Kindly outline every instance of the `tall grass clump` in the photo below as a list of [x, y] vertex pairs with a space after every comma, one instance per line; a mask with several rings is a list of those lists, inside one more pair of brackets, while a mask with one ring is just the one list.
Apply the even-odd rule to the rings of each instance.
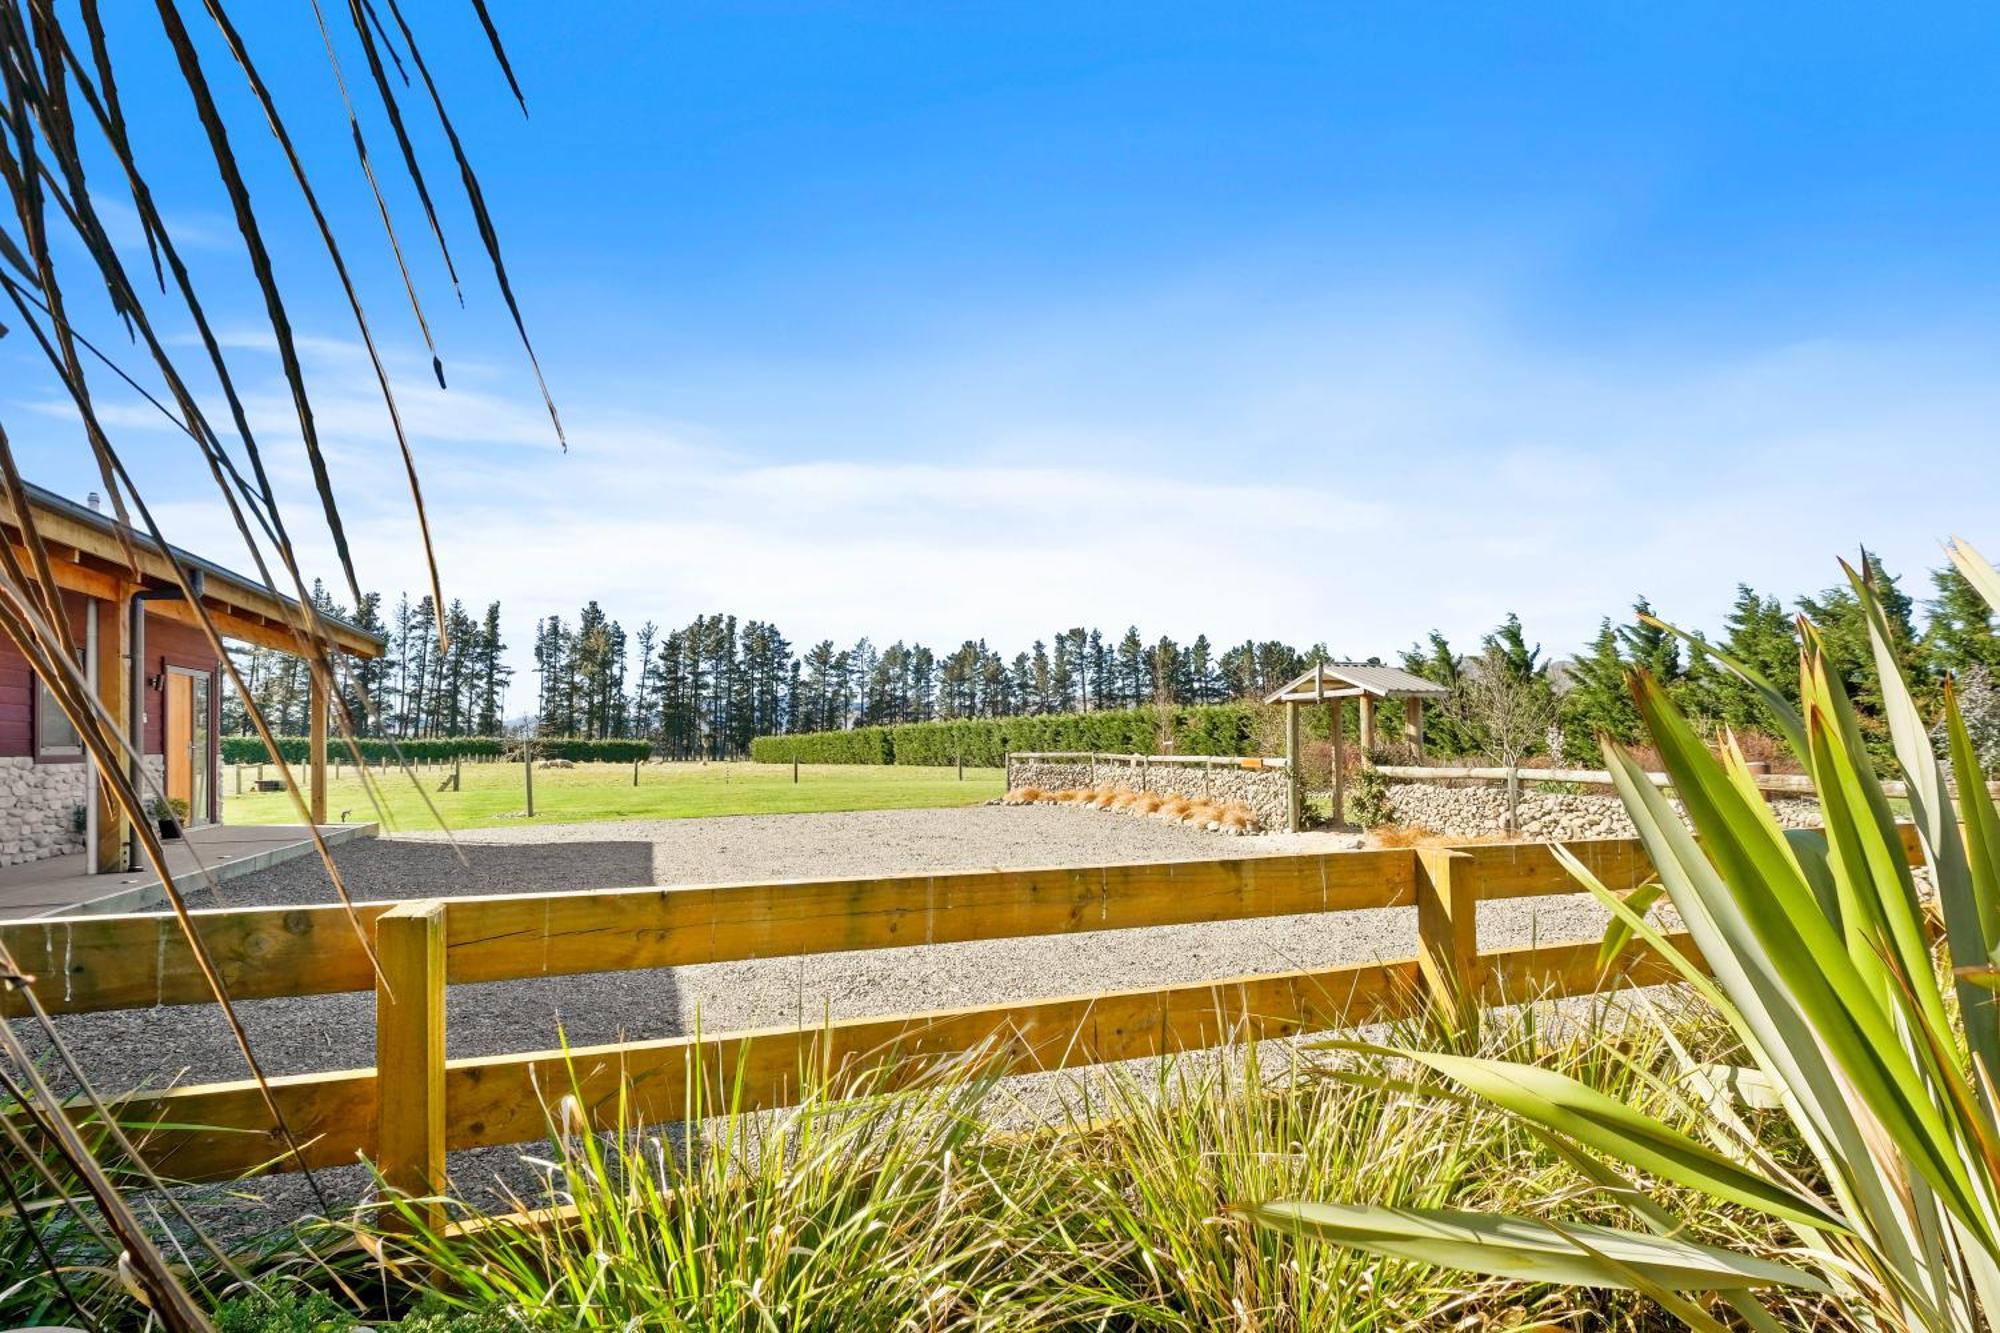
[[[621, 1107], [614, 1133], [576, 1135], [577, 1108], [557, 1099], [534, 1190], [489, 1216], [459, 1206], [453, 1225], [428, 1229], [415, 1202], [394, 1207], [368, 1243], [392, 1271], [436, 1291], [433, 1299], [465, 1313], [502, 1313], [520, 1327], [558, 1329], [1404, 1329], [1593, 1319], [1615, 1327], [1643, 1312], [1638, 1299], [1497, 1278], [1472, 1282], [1420, 1262], [1381, 1261], [1332, 1244], [1300, 1246], [1235, 1209], [1242, 1197], [1306, 1195], [1425, 1209], [1451, 1199], [1528, 1212], [1580, 1197], [1593, 1182], [1514, 1117], [1476, 1102], [1449, 1103], [1403, 1086], [1314, 1073], [1290, 1044], [1244, 1046], [1014, 1084], [980, 1056], [927, 1066], [888, 1060], [874, 1073], [839, 1083], [810, 1075], [797, 1109], [755, 1112], [733, 1091], [718, 1104], [689, 1103], [690, 1130], [641, 1124]], [[1491, 1056], [1544, 1061], [1589, 1085], [1676, 1115], [1659, 1077], [1674, 1061], [1674, 1042], [1646, 1032], [1633, 1037], [1615, 1011], [1597, 1008], [1558, 1029], [1543, 1029], [1528, 1012], [1495, 1020], [1486, 1037]], [[1691, 1199], [1687, 1212], [1717, 1243], [1770, 1244], [1725, 1208]], [[689, 1084], [732, 1087], [724, 1070]]]
[[[1929, 885], [1912, 876], [1891, 806], [1848, 697], [1815, 627], [1802, 621], [1799, 706], [1747, 666], [1727, 664], [1762, 697], [1821, 798], [1824, 830], [1780, 830], [1732, 738], [1712, 753], [1650, 675], [1631, 676], [1634, 701], [1686, 814], [1685, 823], [1624, 748], [1606, 743], [1606, 760], [1665, 891], [1713, 975], [1681, 955], [1644, 917], [1571, 861], [1571, 869], [1642, 941], [1673, 964], [1742, 1048], [1726, 1067], [1687, 1054], [1668, 1073], [1668, 1091], [1693, 1114], [1687, 1126], [1542, 1064], [1412, 1050], [1394, 1053], [1445, 1095], [1503, 1109], [1579, 1164], [1621, 1226], [1509, 1215], [1503, 1210], [1341, 1206], [1294, 1191], [1249, 1192], [1253, 1214], [1273, 1229], [1382, 1256], [1417, 1258], [1487, 1275], [1525, 1275], [1644, 1293], [1691, 1328], [1775, 1328], [1773, 1297], [1823, 1296], [1829, 1321], [1854, 1327], [1972, 1333], [2000, 1320], [2000, 1124], [1994, 1108], [2000, 1044], [1994, 992], [2000, 977], [2000, 818], [1949, 682], [1942, 698], [1950, 770], [1941, 764], [1899, 664], [1876, 586], [1850, 568], [1852, 590], [1865, 615], [1890, 734]], [[1688, 1198], [1722, 1202], [1781, 1230], [1782, 1247], [1704, 1247], [1689, 1243]], [[1952, 545], [1954, 562], [1991, 603], [2000, 604], [2000, 575], [1967, 546]]]

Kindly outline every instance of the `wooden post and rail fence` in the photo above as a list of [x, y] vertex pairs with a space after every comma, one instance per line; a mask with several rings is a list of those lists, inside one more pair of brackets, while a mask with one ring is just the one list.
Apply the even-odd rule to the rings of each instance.
[[[1481, 951], [1477, 931], [1478, 902], [1578, 892], [1548, 844], [1495, 844], [716, 886], [457, 897], [363, 904], [356, 909], [379, 962], [379, 974], [340, 906], [238, 908], [194, 912], [196, 926], [237, 1001], [373, 991], [376, 1014], [375, 1066], [272, 1077], [271, 1090], [300, 1151], [290, 1159], [253, 1082], [227, 1081], [131, 1095], [114, 1104], [120, 1120], [160, 1125], [144, 1138], [146, 1155], [166, 1177], [197, 1182], [372, 1161], [390, 1184], [414, 1196], [437, 1192], [448, 1151], [543, 1140], [549, 1104], [569, 1095], [592, 1125], [611, 1128], [620, 1112], [648, 1124], [681, 1119], [690, 1105], [760, 1109], [794, 1104], [804, 1088], [907, 1062], [981, 1051], [1003, 1073], [1053, 1070], [1426, 1015], [1450, 1032], [1474, 1024], [1479, 1007], [1671, 980], [1670, 964], [1636, 947], [1602, 970], [1597, 940]], [[449, 985], [948, 943], [1412, 906], [1416, 910], [1416, 957], [823, 1023], [466, 1058], [446, 1056]], [[158, 913], [40, 919], [0, 924], [0, 942], [35, 981], [38, 1002], [54, 1015], [212, 1002], [176, 918]], [[1653, 877], [1636, 839], [1568, 844], [1607, 886], [1626, 891]], [[7, 992], [4, 1013], [25, 1013], [21, 996]], [[1912, 830], [1904, 829], [1907, 855], [1919, 855]]]
[[[1530, 783], [1546, 782], [1611, 787], [1612, 779], [1609, 771], [1585, 769], [1377, 765], [1375, 770], [1386, 778], [1399, 781], [1448, 781], [1461, 780]], [[1814, 796], [1816, 789], [1810, 775], [1752, 773], [1752, 781], [1758, 789], [1769, 794]], [[1907, 797], [1907, 784], [1891, 780], [1880, 783], [1884, 794], [1892, 798]], [[1661, 772], [1647, 772], [1644, 776], [1655, 787], [1671, 788], [1670, 776]], [[2000, 797], [2000, 779], [1986, 783], [1990, 793]]]

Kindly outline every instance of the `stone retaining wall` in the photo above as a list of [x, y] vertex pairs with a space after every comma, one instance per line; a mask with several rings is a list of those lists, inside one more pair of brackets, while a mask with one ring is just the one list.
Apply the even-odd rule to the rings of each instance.
[[[1423, 827], [1441, 835], [1457, 837], [1487, 836], [1506, 832], [1507, 800], [1504, 785], [1479, 783], [1452, 784], [1392, 781], [1387, 788], [1394, 823]], [[1529, 840], [1563, 840], [1636, 837], [1636, 832], [1616, 794], [1600, 793], [1563, 794], [1540, 792], [1524, 781], [1521, 794], [1519, 836]], [[1817, 802], [1804, 797], [1777, 797], [1770, 802], [1780, 824], [1789, 828], [1818, 827], [1822, 820]]]
[[1283, 830], [1288, 816], [1288, 772], [1283, 767], [1267, 767], [1259, 760], [1219, 758], [1212, 764], [1150, 762], [1130, 756], [1055, 755], [1029, 758], [1008, 757], [1007, 784], [1009, 790], [1033, 787], [1046, 791], [1111, 786], [1224, 803], [1239, 802], [1248, 807], [1265, 830]]
[[[86, 763], [38, 763], [26, 756], [0, 757], [0, 866], [18, 865], [84, 851], [85, 839], [76, 814], [86, 803]], [[147, 756], [146, 769], [155, 785], [162, 781], [163, 763], [159, 756]]]

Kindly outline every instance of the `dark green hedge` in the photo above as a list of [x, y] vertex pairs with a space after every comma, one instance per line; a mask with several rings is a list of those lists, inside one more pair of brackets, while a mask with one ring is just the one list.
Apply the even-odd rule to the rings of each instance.
[[862, 727], [849, 730], [755, 737], [751, 744], [751, 757], [755, 762], [869, 765], [882, 765], [892, 762], [888, 728]]
[[[1159, 709], [1145, 708], [1105, 712], [956, 720], [759, 737], [752, 741], [751, 757], [758, 762], [953, 766], [961, 756], [968, 766], [998, 767], [1007, 753], [1050, 752], [1154, 753], [1163, 750]], [[1258, 728], [1265, 710], [1262, 705], [1237, 703], [1171, 710], [1172, 752], [1232, 756], [1255, 753]]]
[[[495, 737], [438, 737], [392, 741], [381, 738], [360, 738], [354, 743], [365, 760], [370, 761], [436, 763], [458, 758], [518, 755], [519, 740]], [[651, 756], [651, 745], [648, 741], [545, 737], [534, 740], [535, 752], [540, 758], [561, 758], [579, 762], [629, 762]], [[222, 762], [232, 764], [270, 763], [268, 752], [258, 736], [224, 736], [220, 743]], [[306, 762], [310, 741], [305, 737], [278, 737], [279, 749], [288, 763]], [[352, 759], [347, 743], [337, 738], [329, 745], [329, 758]]]

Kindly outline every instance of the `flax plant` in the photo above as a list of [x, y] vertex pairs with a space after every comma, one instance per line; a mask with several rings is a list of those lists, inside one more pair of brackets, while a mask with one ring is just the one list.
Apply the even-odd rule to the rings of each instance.
[[[1604, 747], [1612, 775], [1666, 894], [1709, 970], [1683, 957], [1656, 926], [1570, 860], [1570, 868], [1639, 941], [1671, 962], [1742, 1047], [1738, 1068], [1683, 1058], [1670, 1090], [1695, 1115], [1692, 1131], [1539, 1064], [1397, 1050], [1440, 1088], [1507, 1110], [1587, 1171], [1627, 1225], [1613, 1226], [1462, 1209], [1351, 1207], [1268, 1193], [1245, 1210], [1262, 1224], [1295, 1235], [1476, 1272], [1638, 1291], [1692, 1328], [1779, 1327], [1767, 1304], [1775, 1292], [1824, 1296], [1822, 1322], [1864, 1328], [1976, 1333], [2000, 1318], [2000, 1129], [1994, 1105], [2000, 1046], [1994, 991], [2000, 976], [2000, 819], [1948, 682], [1942, 700], [1950, 764], [1941, 764], [1896, 658], [1876, 589], [1852, 568], [1847, 572], [1866, 615], [1890, 733], [1936, 913], [1906, 859], [1903, 833], [1819, 633], [1802, 621], [1800, 707], [1742, 664], [1725, 664], [1761, 693], [1820, 796], [1824, 829], [1786, 832], [1777, 825], [1732, 737], [1712, 753], [1651, 677], [1634, 674], [1631, 690], [1687, 821], [1618, 745]], [[1774, 1248], [1715, 1246], [1697, 1240], [1674, 1198], [1692, 1192], [1768, 1220], [1785, 1238]], [[1968, 546], [1952, 544], [1951, 557], [1991, 603], [2000, 604], [2000, 576]]]

